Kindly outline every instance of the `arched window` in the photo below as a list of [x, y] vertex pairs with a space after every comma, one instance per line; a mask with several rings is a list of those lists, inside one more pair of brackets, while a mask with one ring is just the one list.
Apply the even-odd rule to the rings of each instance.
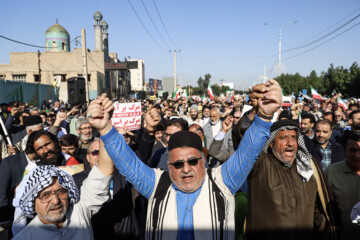
[[62, 46], [62, 50], [65, 51], [66, 49], [65, 50], [66, 45], [63, 41]]

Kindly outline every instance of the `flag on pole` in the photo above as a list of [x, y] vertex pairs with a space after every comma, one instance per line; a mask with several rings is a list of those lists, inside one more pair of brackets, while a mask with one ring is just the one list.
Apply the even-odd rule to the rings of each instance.
[[213, 100], [215, 99], [213, 93], [212, 89], [211, 88], [210, 83], [209, 81], [207, 92], [210, 98]]
[[331, 94], [331, 96], [333, 96], [337, 95], [337, 93], [335, 89], [334, 89]]
[[348, 108], [346, 104], [340, 96], [338, 99], [338, 106], [342, 107], [344, 110], [347, 110]]
[[188, 101], [189, 99], [187, 92], [187, 90], [186, 89], [182, 90], [184, 91], [183, 94], [182, 94], [185, 99], [185, 101]]
[[314, 99], [324, 100], [323, 99], [320, 94], [318, 94], [316, 90], [310, 85], [312, 97]]
[[178, 100], [178, 99], [180, 96], [180, 91], [181, 90], [177, 89], [176, 90], [173, 94], [172, 98], [176, 100]]
[[299, 97], [303, 97], [303, 94], [300, 90], [298, 96]]

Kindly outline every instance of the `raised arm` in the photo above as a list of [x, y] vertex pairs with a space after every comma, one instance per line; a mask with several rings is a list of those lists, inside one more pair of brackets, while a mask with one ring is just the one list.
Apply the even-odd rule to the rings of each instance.
[[[155, 175], [154, 171], [141, 161], [126, 143], [121, 134], [118, 134], [116, 130], [112, 126], [109, 121], [110, 115], [100, 103], [102, 101], [95, 101], [90, 104], [87, 117], [92, 126], [98, 129], [105, 148], [107, 153], [114, 163], [119, 172], [144, 196], [149, 198], [153, 190], [155, 179]], [[154, 124], [160, 122], [160, 117], [158, 114], [155, 116], [149, 116], [154, 120]], [[150, 115], [150, 111], [146, 114]]]
[[260, 84], [253, 87], [253, 93], [251, 93], [249, 97], [257, 99], [257, 115], [249, 129], [247, 130], [236, 152], [220, 167], [224, 182], [229, 189], [234, 194], [239, 189], [246, 179], [251, 170], [265, 143], [268, 139], [270, 135], [271, 120], [274, 113], [280, 108], [282, 100], [281, 90], [280, 86], [276, 81], [271, 79], [265, 84]]
[[[102, 94], [102, 96], [91, 102], [88, 109], [88, 120], [92, 125], [94, 127], [98, 129], [101, 134], [105, 132], [109, 132], [112, 126], [109, 122], [110, 117], [110, 113], [113, 109], [113, 103], [106, 96], [106, 94]], [[107, 153], [104, 147], [104, 143], [100, 140], [99, 156], [99, 160], [97, 166], [101, 172], [105, 175], [111, 175], [114, 170], [114, 164], [113, 162]]]

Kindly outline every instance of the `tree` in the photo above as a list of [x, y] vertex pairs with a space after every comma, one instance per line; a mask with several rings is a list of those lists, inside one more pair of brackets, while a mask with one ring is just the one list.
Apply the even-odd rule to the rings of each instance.
[[211, 78], [211, 75], [209, 74], [205, 74], [204, 80], [202, 77], [199, 77], [198, 82], [197, 80], [198, 86], [201, 90], [201, 94], [204, 94], [205, 93]]

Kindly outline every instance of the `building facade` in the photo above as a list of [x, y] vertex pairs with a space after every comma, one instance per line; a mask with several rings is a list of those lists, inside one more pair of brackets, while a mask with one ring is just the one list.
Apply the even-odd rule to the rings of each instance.
[[145, 72], [144, 61], [142, 60], [131, 59], [127, 60], [129, 68], [130, 73], [131, 85], [131, 91], [137, 92], [140, 91], [144, 91], [145, 79]]
[[[84, 65], [82, 49], [75, 47], [71, 53], [70, 48], [70, 36], [66, 29], [57, 23], [48, 28], [45, 34], [45, 40], [46, 52], [10, 52], [10, 64], [0, 64], [0, 79], [48, 84], [58, 86], [58, 100], [68, 101], [68, 94], [67, 79], [84, 76]], [[119, 98], [129, 96], [130, 88], [130, 72], [126, 62], [121, 62], [117, 57], [117, 53], [109, 53], [108, 34], [108, 24], [102, 20], [102, 14], [98, 10], [94, 15], [95, 50], [91, 51], [87, 48], [87, 74], [89, 86], [89, 98], [94, 99], [103, 92], [107, 92], [109, 96]]]

